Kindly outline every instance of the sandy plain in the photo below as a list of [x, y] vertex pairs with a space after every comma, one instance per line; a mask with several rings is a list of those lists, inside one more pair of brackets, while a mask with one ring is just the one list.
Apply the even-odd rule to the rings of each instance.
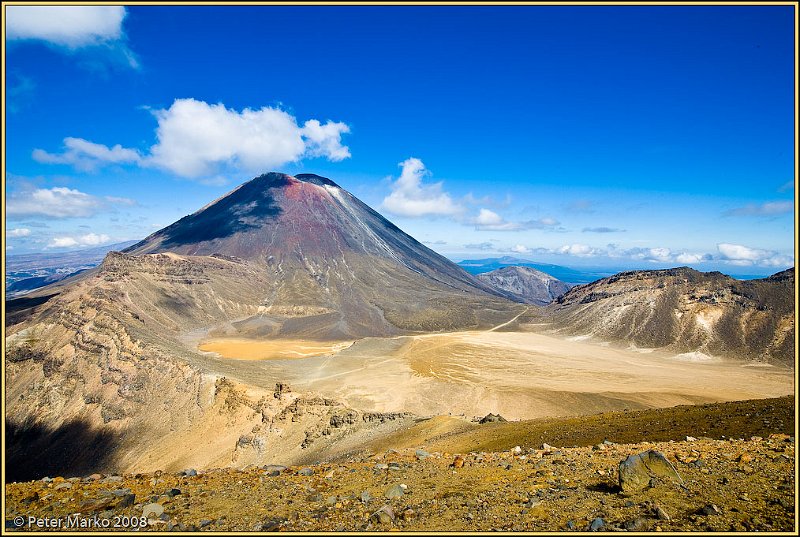
[[[445, 415], [474, 417], [496, 412], [510, 420], [586, 414], [616, 410], [669, 407], [677, 405], [776, 397], [794, 393], [792, 370], [773, 366], [754, 366], [745, 362], [697, 354], [691, 357], [665, 353], [659, 350], [619, 348], [587, 338], [565, 338], [553, 334], [521, 331], [509, 332], [490, 330], [361, 339], [348, 346], [341, 342], [309, 342], [298, 340], [206, 340], [202, 346], [203, 353], [207, 368], [255, 387], [270, 388], [277, 382], [286, 382], [298, 391], [315, 392], [367, 411], [392, 412], [406, 411], [422, 416]], [[300, 357], [319, 352], [324, 355]]]

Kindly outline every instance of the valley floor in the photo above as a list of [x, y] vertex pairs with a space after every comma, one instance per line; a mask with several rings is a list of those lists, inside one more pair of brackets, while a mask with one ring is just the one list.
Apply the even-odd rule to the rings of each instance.
[[[362, 410], [382, 412], [410, 412], [420, 416], [443, 415], [481, 416], [493, 412], [514, 420], [593, 413], [601, 411], [646, 408], [783, 396], [794, 392], [792, 369], [712, 357], [697, 353], [678, 355], [650, 349], [619, 348], [585, 338], [569, 338], [544, 332], [488, 330], [363, 339], [331, 355], [286, 359], [274, 350], [280, 341], [272, 340], [247, 344], [222, 340], [207, 342], [200, 348], [213, 349], [225, 356], [203, 353], [203, 368], [233, 378], [246, 385], [270, 389], [277, 382], [287, 382], [298, 391], [318, 393]], [[319, 342], [288, 341], [300, 354]], [[272, 351], [275, 359], [264, 359]]]
[[[353, 531], [398, 529], [406, 531], [556, 530], [707, 531], [791, 531], [796, 529], [795, 488], [794, 398], [780, 398], [546, 420], [453, 426], [455, 418], [421, 421], [413, 431], [391, 436], [333, 462], [307, 466], [255, 466], [241, 470], [223, 469], [198, 472], [133, 474], [114, 476], [57, 477], [6, 485], [6, 530], [43, 530], [30, 525], [28, 516], [53, 522], [81, 512], [80, 520], [107, 520], [109, 525], [142, 517], [148, 530], [248, 531], [253, 530], [315, 531]], [[624, 495], [618, 487], [617, 464], [627, 456], [651, 449], [661, 451], [675, 466], [684, 484], [658, 477], [640, 492]], [[21, 516], [25, 522], [17, 528], [13, 519]]]

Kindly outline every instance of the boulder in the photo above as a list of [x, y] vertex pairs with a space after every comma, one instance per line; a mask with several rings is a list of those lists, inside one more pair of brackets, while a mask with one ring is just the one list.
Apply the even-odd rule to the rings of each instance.
[[663, 477], [671, 479], [683, 485], [683, 481], [674, 467], [661, 452], [649, 450], [629, 457], [619, 463], [619, 485], [623, 492], [627, 494], [639, 491], [649, 486], [653, 477]]

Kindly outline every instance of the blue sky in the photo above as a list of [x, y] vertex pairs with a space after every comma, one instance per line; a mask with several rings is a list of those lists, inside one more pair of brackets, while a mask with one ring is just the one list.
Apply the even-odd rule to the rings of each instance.
[[736, 274], [771, 274], [794, 264], [794, 6], [333, 6], [112, 6], [43, 8], [6, 6], [6, 249], [8, 254], [75, 249], [142, 237], [188, 214], [263, 171], [314, 172], [332, 178], [416, 238], [453, 259], [510, 256], [577, 267], [650, 268], [684, 265]]

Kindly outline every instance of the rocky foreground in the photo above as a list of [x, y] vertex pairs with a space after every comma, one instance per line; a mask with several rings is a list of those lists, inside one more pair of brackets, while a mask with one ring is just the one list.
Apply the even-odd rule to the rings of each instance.
[[[585, 531], [795, 531], [795, 444], [793, 436], [776, 432], [764, 437], [732, 438], [685, 437], [681, 440], [620, 444], [610, 440], [583, 447], [555, 447], [547, 444], [490, 452], [452, 453], [414, 448], [390, 449], [352, 455], [337, 462], [305, 466], [270, 465], [239, 470], [225, 469], [127, 475], [99, 475], [69, 478], [57, 477], [6, 485], [6, 530], [123, 530], [136, 528], [157, 531], [380, 531], [393, 529], [407, 531], [542, 531], [546, 530]], [[620, 483], [620, 463], [629, 456], [648, 452], [648, 465], [624, 466]], [[658, 452], [666, 458], [661, 469], [657, 463]]]

